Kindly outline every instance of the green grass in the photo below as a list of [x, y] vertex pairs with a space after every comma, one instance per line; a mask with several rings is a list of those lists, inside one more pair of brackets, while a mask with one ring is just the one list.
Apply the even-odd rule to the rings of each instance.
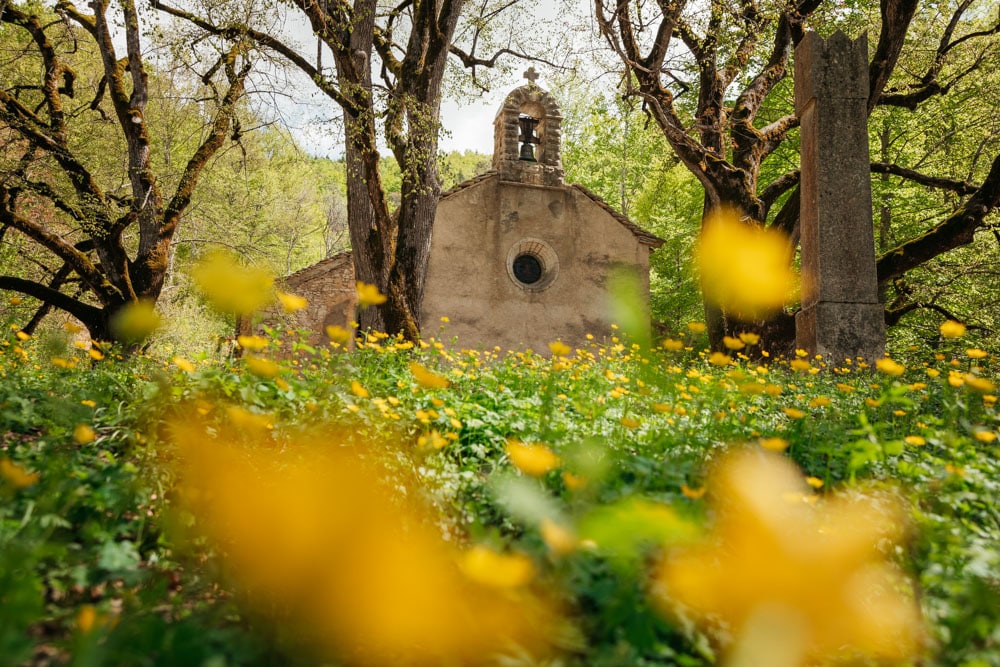
[[[689, 334], [683, 350], [647, 350], [615, 338], [552, 360], [532, 353], [469, 352], [433, 341], [418, 347], [372, 338], [351, 354], [321, 352], [280, 361], [280, 374], [253, 375], [239, 362], [199, 360], [190, 374], [175, 361], [147, 357], [91, 359], [83, 350], [61, 350], [11, 337], [0, 348], [0, 425], [5, 472], [0, 484], [0, 664], [153, 665], [335, 664], [307, 639], [311, 632], [278, 621], [275, 609], [250, 604], [226, 565], [225, 550], [199, 536], [202, 518], [182, 507], [170, 427], [196, 413], [220, 433], [260, 416], [262, 438], [291, 457], [306, 434], [335, 427], [343, 442], [365, 454], [390, 451], [386, 466], [408, 496], [420, 496], [440, 511], [439, 527], [453, 542], [527, 554], [537, 570], [534, 586], [556, 601], [565, 619], [552, 642], [559, 650], [544, 659], [510, 653], [505, 664], [598, 665], [711, 665], [726, 645], [725, 628], [693, 626], [683, 614], [661, 612], [648, 595], [650, 570], [664, 544], [711, 521], [714, 489], [695, 499], [705, 482], [706, 464], [727, 450], [781, 439], [803, 474], [823, 481], [815, 496], [850, 495], [890, 486], [904, 499], [914, 527], [911, 537], [887, 555], [912, 577], [930, 637], [920, 665], [1000, 665], [1000, 470], [993, 357], [971, 359], [960, 342], [934, 360], [907, 359], [901, 375], [810, 359], [761, 365], [744, 358], [715, 366], [697, 334]], [[560, 467], [535, 479], [518, 473], [505, 454], [508, 440], [544, 444], [559, 456]], [[600, 547], [554, 553], [538, 526], [546, 512], [581, 535], [600, 535]], [[673, 529], [636, 518], [639, 500], [666, 505], [678, 522]], [[450, 382], [446, 388], [421, 386], [409, 365], [414, 362]], [[95, 439], [78, 430], [80, 423], [92, 427]]]

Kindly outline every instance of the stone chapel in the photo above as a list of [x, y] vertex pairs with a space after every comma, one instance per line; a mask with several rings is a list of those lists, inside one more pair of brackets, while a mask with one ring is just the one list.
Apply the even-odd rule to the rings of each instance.
[[[495, 146], [491, 170], [461, 184], [441, 196], [435, 218], [420, 326], [425, 335], [456, 341], [463, 348], [531, 349], [548, 353], [547, 344], [558, 339], [570, 345], [582, 345], [588, 333], [600, 337], [610, 334], [612, 321], [611, 280], [617, 271], [632, 271], [648, 301], [649, 254], [664, 241], [640, 228], [583, 186], [565, 184], [560, 149], [562, 115], [554, 98], [533, 81], [538, 76], [529, 68], [527, 84], [511, 91], [494, 119]], [[346, 254], [324, 260], [284, 279], [284, 288], [307, 297], [311, 306], [300, 314], [298, 326], [322, 332], [329, 323], [343, 326], [355, 318], [353, 266]]]

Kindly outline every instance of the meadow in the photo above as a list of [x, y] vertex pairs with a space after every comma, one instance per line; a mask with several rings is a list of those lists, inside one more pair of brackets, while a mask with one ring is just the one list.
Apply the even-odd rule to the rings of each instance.
[[658, 342], [626, 332], [573, 349], [557, 340], [545, 351], [461, 350], [450, 344], [445, 321], [435, 336], [417, 344], [381, 335], [360, 337], [354, 351], [312, 348], [292, 331], [240, 338], [241, 355], [162, 358], [73, 342], [66, 332], [32, 338], [10, 331], [0, 345], [0, 664], [143, 665], [763, 665], [847, 664], [1000, 665], [1000, 454], [994, 357], [967, 344], [956, 322], [942, 328], [942, 345], [935, 355], [901, 354], [876, 364], [815, 358], [772, 359], [755, 352], [755, 336], [727, 339], [730, 354], [709, 353], [700, 322]]

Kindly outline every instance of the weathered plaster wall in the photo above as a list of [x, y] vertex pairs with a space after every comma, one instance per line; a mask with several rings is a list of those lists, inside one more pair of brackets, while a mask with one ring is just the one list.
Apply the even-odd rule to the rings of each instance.
[[[611, 313], [608, 279], [618, 267], [626, 266], [635, 271], [647, 295], [649, 248], [628, 227], [580, 189], [571, 186], [549, 187], [501, 181], [498, 174], [451, 193], [439, 203], [432, 242], [421, 325], [424, 335], [433, 335], [441, 328], [440, 317], [448, 316], [445, 337], [457, 336], [460, 346], [511, 349], [529, 348], [547, 352], [547, 343], [559, 339], [569, 344], [581, 344], [589, 332], [598, 337], [610, 333]], [[547, 288], [536, 291], [516, 282], [509, 267], [518, 246], [527, 239], [545, 243], [558, 261], [557, 273]]]

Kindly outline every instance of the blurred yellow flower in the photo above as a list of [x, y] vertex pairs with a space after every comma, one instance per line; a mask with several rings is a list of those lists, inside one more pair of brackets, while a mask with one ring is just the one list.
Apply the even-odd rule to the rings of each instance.
[[906, 370], [905, 366], [888, 357], [877, 359], [875, 365], [878, 370], [890, 376], [901, 376]]
[[927, 440], [923, 437], [918, 435], [908, 435], [903, 438], [904, 442], [910, 445], [915, 446], [921, 446], [926, 445]]
[[826, 407], [832, 404], [831, 399], [825, 396], [817, 396], [809, 401], [809, 406], [814, 408], [819, 407]]
[[671, 339], [668, 338], [662, 341], [662, 347], [669, 351], [679, 351], [683, 349], [684, 345], [683, 341]]
[[86, 424], [80, 423], [75, 426], [73, 434], [74, 440], [79, 444], [88, 444], [92, 442], [96, 439], [96, 434], [93, 428]]
[[328, 325], [325, 329], [327, 335], [332, 341], [340, 343], [347, 343], [351, 337], [351, 332], [348, 330], [338, 325]]
[[24, 331], [18, 330], [15, 334], [18, 339], [22, 341], [26, 341], [30, 339], [32, 337]]
[[564, 357], [569, 355], [571, 351], [571, 347], [558, 340], [548, 344], [548, 347], [553, 356], [558, 357]]
[[696, 500], [702, 498], [705, 494], [707, 490], [705, 486], [694, 488], [689, 487], [685, 484], [682, 484], [681, 489], [682, 494], [689, 499]]
[[0, 476], [15, 488], [25, 488], [33, 485], [37, 483], [39, 479], [38, 473], [29, 472], [8, 458], [0, 458]]
[[196, 368], [194, 364], [186, 359], [178, 356], [172, 357], [172, 361], [178, 369], [186, 373], [191, 373], [195, 372]]
[[987, 443], [992, 442], [997, 439], [997, 434], [992, 431], [979, 430], [974, 433], [974, 438], [979, 441]]
[[717, 366], [726, 366], [730, 364], [732, 360], [726, 353], [719, 351], [715, 351], [710, 354], [708, 360], [710, 364]]
[[807, 485], [815, 489], [821, 489], [824, 485], [824, 481], [818, 477], [809, 476], [804, 479]]
[[104, 354], [99, 350], [97, 348], [91, 347], [88, 351], [89, 356], [94, 360], [99, 361], [104, 359]]
[[355, 396], [359, 398], [368, 398], [369, 394], [368, 390], [359, 382], [355, 380], [353, 380], [350, 385], [351, 389], [351, 393]]
[[223, 312], [248, 315], [274, 300], [273, 277], [269, 271], [259, 268], [242, 266], [233, 256], [225, 253], [212, 253], [193, 267], [191, 273], [198, 287], [214, 308]]
[[630, 429], [634, 429], [638, 428], [642, 424], [639, 420], [623, 416], [620, 419], [620, 423], [626, 428]]
[[249, 372], [261, 378], [270, 379], [277, 377], [282, 371], [281, 366], [270, 360], [254, 355], [248, 355], [244, 360], [244, 364]]
[[563, 526], [558, 524], [546, 517], [542, 519], [539, 525], [540, 534], [543, 540], [550, 551], [557, 555], [564, 555], [572, 552], [578, 546], [578, 540], [571, 530]]
[[387, 297], [379, 291], [377, 286], [359, 281], [356, 284], [358, 302], [361, 307], [375, 306], [383, 304], [387, 301]]
[[587, 482], [585, 478], [574, 474], [568, 471], [564, 471], [562, 474], [563, 481], [567, 488], [571, 490], [578, 490], [584, 488]]
[[282, 305], [284, 312], [289, 313], [304, 309], [308, 306], [308, 301], [306, 298], [296, 295], [277, 291], [277, 297]]
[[973, 359], [982, 359], [988, 356], [987, 352], [981, 349], [975, 348], [966, 349], [966, 355]]
[[967, 386], [981, 393], [989, 393], [995, 391], [996, 385], [991, 381], [985, 378], [969, 373], [964, 376], [966, 386]]
[[239, 335], [237, 338], [237, 342], [241, 348], [251, 351], [259, 351], [264, 349], [269, 346], [269, 341], [267, 338], [257, 335]]
[[697, 251], [697, 263], [705, 298], [728, 312], [745, 319], [756, 319], [778, 310], [796, 294], [798, 278], [792, 268], [793, 247], [785, 235], [742, 220], [739, 211], [732, 209], [719, 209], [704, 220]]
[[513, 465], [526, 474], [532, 476], [539, 476], [543, 475], [559, 466], [560, 458], [548, 448], [541, 444], [532, 444], [522, 443], [516, 440], [508, 440], [506, 446], [506, 452]]
[[940, 325], [940, 332], [943, 338], [961, 338], [966, 332], [966, 326], [959, 322], [952, 320], [947, 320]]
[[778, 437], [770, 437], [768, 438], [764, 438], [759, 441], [761, 447], [767, 450], [775, 452], [783, 452], [788, 448], [790, 443], [785, 439]]
[[442, 436], [437, 430], [432, 430], [431, 432], [418, 438], [418, 447], [423, 449], [430, 448], [437, 450], [441, 449], [448, 444], [448, 440]]
[[535, 577], [535, 567], [530, 558], [521, 553], [500, 554], [484, 546], [478, 545], [473, 547], [464, 553], [460, 562], [460, 566], [464, 574], [472, 580], [491, 587], [500, 588], [514, 588], [521, 587], [529, 583]]
[[444, 389], [450, 387], [450, 381], [444, 377], [433, 372], [415, 362], [409, 362], [409, 368], [416, 381], [419, 386], [430, 389]]
[[183, 484], [178, 496], [197, 518], [197, 528], [225, 555], [227, 570], [239, 585], [245, 599], [267, 615], [280, 607], [280, 618], [324, 653], [323, 663], [374, 665], [412, 664], [417, 665], [472, 665], [514, 643], [532, 652], [544, 652], [556, 621], [554, 609], [523, 586], [534, 577], [533, 561], [521, 554], [498, 554], [481, 547], [463, 552], [440, 537], [439, 518], [414, 499], [421, 494], [401, 494], [370, 459], [382, 448], [378, 443], [364, 443], [365, 459], [356, 456], [351, 448], [329, 445], [350, 441], [350, 433], [315, 433], [281, 447], [236, 447], [243, 435], [226, 429], [209, 436], [206, 425], [187, 418], [171, 425], [172, 440], [179, 451]]
[[162, 319], [156, 311], [154, 301], [147, 299], [142, 299], [125, 305], [113, 315], [110, 321], [110, 327], [112, 332], [117, 339], [128, 343], [138, 343], [149, 337], [162, 324]]
[[700, 322], [693, 321], [687, 323], [687, 327], [690, 332], [697, 334], [703, 333], [707, 330], [707, 326], [704, 323]]
[[85, 399], [80, 401], [81, 405], [83, 405], [87, 407], [92, 407], [90, 408], [96, 407], [96, 402], [92, 400], [88, 399]]
[[744, 655], [740, 665], [772, 665], [777, 652], [793, 650], [778, 665], [806, 665], [855, 651], [883, 660], [904, 660], [919, 651], [922, 633], [920, 612], [912, 597], [898, 592], [909, 584], [889, 563], [880, 543], [899, 539], [903, 516], [886, 501], [875, 502], [869, 499], [835, 500], [823, 504], [789, 503], [783, 499], [790, 494], [806, 496], [800, 471], [783, 457], [746, 450], [722, 459], [708, 479], [715, 492], [716, 522], [712, 533], [702, 544], [668, 555], [656, 576], [666, 606], [678, 601], [697, 616], [724, 620], [735, 637], [734, 653]]
[[799, 372], [804, 371], [811, 369], [811, 364], [808, 360], [797, 358], [792, 360], [789, 364], [790, 368], [795, 371]]
[[730, 350], [737, 351], [745, 348], [746, 344], [744, 341], [739, 338], [728, 336], [724, 336], [723, 343], [726, 348]]
[[789, 418], [796, 419], [801, 419], [805, 417], [806, 413], [800, 409], [789, 407], [783, 407], [782, 410]]
[[739, 337], [741, 341], [750, 346], [756, 345], [759, 342], [760, 338], [759, 334], [748, 332], [739, 333]]

